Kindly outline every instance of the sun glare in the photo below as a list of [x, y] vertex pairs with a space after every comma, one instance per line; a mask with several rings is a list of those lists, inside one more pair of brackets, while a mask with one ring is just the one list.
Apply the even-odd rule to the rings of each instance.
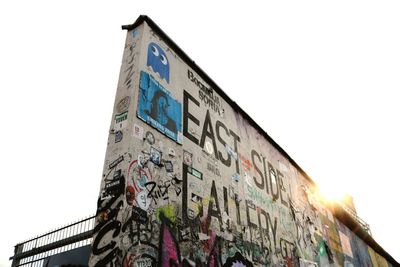
[[327, 183], [319, 183], [318, 185], [320, 197], [328, 201], [330, 201], [339, 202], [343, 200], [346, 194], [343, 190], [342, 186], [338, 183], [339, 184]]

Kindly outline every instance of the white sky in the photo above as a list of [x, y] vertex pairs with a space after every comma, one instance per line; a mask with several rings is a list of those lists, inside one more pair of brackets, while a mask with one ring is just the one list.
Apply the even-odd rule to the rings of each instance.
[[400, 3], [396, 1], [278, 1], [263, 3], [249, 1], [239, 4], [234, 1], [199, 1], [195, 3], [168, 1], [43, 1], [20, 0], [0, 2], [0, 66], [1, 166], [2, 170], [0, 200], [1, 215], [0, 240], [0, 266], [10, 266], [8, 260], [16, 243], [95, 213], [109, 128], [126, 33], [120, 29], [120, 25], [133, 23], [140, 14], [147, 14], [235, 101], [267, 131], [315, 181], [353, 194], [360, 216], [371, 225], [373, 236], [394, 258], [400, 261], [399, 204], [399, 171], [400, 131], [399, 122], [400, 106], [398, 92], [400, 85]]

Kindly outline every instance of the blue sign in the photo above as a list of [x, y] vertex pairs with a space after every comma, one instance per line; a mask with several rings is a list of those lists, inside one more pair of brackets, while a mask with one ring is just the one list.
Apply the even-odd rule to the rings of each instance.
[[181, 117], [182, 111], [182, 104], [180, 103], [172, 97], [170, 92], [157, 82], [154, 77], [143, 71], [142, 70], [140, 77], [140, 84], [139, 101], [137, 114], [139, 118], [143, 120], [170, 138], [182, 144], [181, 136], [182, 130], [182, 121]]

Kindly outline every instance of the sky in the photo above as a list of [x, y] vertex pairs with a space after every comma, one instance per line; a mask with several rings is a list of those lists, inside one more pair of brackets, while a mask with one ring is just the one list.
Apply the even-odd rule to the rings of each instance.
[[235, 101], [328, 193], [346, 192], [353, 195], [359, 216], [370, 225], [374, 239], [399, 262], [400, 256], [399, 208], [400, 196], [398, 192], [400, 176], [398, 158], [400, 148], [399, 105], [400, 71], [400, 1], [198, 1], [190, 4], [186, 1], [35, 1], [0, 1], [0, 115], [2, 125], [0, 135], [0, 159], [2, 170], [0, 201], [1, 214], [0, 241], [0, 267], [9, 266], [15, 244], [95, 213], [113, 107], [126, 33], [120, 26], [133, 23], [141, 13], [149, 16]]

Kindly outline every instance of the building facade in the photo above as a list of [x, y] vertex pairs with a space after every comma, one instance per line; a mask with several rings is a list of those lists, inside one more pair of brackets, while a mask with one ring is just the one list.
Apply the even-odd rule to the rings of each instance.
[[326, 205], [317, 197], [315, 184], [287, 153], [277, 144], [233, 101], [148, 17], [141, 15], [134, 24], [122, 27], [127, 30], [127, 35], [113, 113], [99, 197], [89, 266], [391, 266], [397, 265], [396, 261], [375, 242], [342, 207]]

